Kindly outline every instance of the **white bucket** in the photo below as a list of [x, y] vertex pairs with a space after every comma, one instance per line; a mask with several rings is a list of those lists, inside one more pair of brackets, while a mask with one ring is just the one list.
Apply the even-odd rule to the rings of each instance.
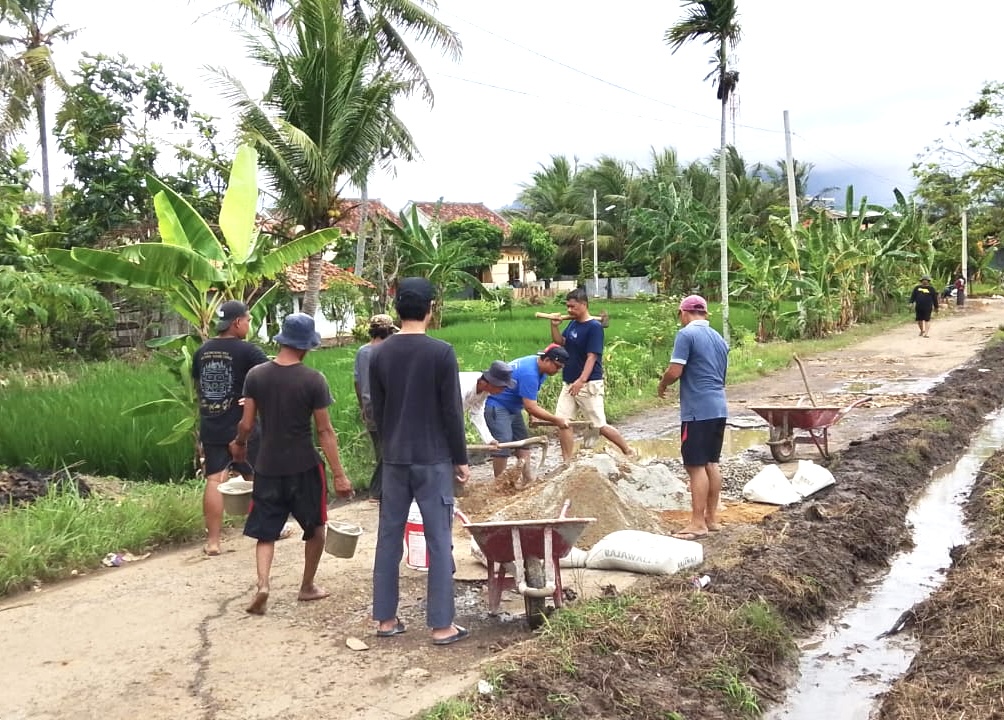
[[[405, 563], [408, 568], [424, 572], [429, 570], [427, 546], [424, 534], [424, 524], [420, 509], [414, 500], [410, 507], [405, 527], [404, 540], [404, 547]], [[465, 524], [469, 523], [468, 519], [455, 505], [453, 514]]]
[[413, 570], [428, 571], [428, 557], [426, 543], [424, 535], [424, 523], [418, 504], [413, 501], [410, 507], [405, 527], [404, 542], [405, 565]]
[[218, 486], [223, 500], [224, 511], [231, 515], [247, 515], [250, 510], [252, 497], [253, 483], [240, 479], [233, 479]]

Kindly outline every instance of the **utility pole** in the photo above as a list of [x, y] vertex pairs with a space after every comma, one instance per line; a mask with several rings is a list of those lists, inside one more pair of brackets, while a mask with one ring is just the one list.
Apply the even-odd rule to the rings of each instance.
[[789, 112], [784, 109], [783, 114], [786, 153], [786, 169], [789, 201], [789, 205], [791, 228], [794, 233], [797, 230], [798, 222], [798, 209], [793, 160], [790, 129], [789, 122]]
[[599, 298], [598, 269], [598, 236], [597, 229], [598, 217], [597, 194], [597, 190], [594, 188], [592, 197], [593, 213], [593, 260], [594, 296]]
[[963, 208], [961, 216], [962, 248], [962, 256], [961, 260], [962, 276], [964, 283], [963, 289], [958, 292], [957, 305], [964, 305], [965, 297], [961, 293], [969, 290], [968, 285], [969, 281], [968, 270], [968, 223], [967, 210]]

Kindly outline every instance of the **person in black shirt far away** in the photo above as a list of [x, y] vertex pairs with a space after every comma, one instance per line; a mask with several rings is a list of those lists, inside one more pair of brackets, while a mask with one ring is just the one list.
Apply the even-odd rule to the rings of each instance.
[[915, 306], [915, 319], [919, 328], [919, 336], [924, 337], [929, 337], [930, 322], [933, 311], [937, 312], [939, 307], [937, 290], [931, 284], [931, 276], [925, 273], [920, 280], [920, 284], [914, 287], [910, 297], [909, 302]]

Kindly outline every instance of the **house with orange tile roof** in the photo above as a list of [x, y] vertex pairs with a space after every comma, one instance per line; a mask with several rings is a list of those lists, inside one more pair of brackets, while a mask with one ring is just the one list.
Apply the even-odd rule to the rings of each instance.
[[406, 206], [405, 213], [409, 214], [412, 206], [416, 209], [420, 223], [428, 230], [435, 240], [438, 236], [438, 228], [453, 221], [466, 218], [484, 220], [501, 229], [504, 238], [500, 256], [490, 268], [485, 269], [479, 279], [488, 287], [501, 287], [528, 283], [536, 280], [534, 273], [526, 270], [528, 256], [524, 249], [507, 244], [511, 229], [510, 223], [503, 217], [482, 203], [434, 201], [412, 201]]

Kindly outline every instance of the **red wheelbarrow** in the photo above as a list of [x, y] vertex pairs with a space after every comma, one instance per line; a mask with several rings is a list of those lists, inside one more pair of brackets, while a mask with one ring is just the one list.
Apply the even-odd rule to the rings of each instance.
[[[794, 459], [796, 443], [814, 443], [824, 459], [829, 460], [830, 456], [828, 448], [828, 428], [835, 424], [852, 409], [871, 400], [871, 397], [865, 397], [843, 408], [830, 406], [764, 407], [755, 407], [749, 408], [767, 421], [770, 427], [768, 444], [775, 461], [786, 462]], [[795, 430], [806, 430], [805, 434], [797, 436]]]
[[[586, 527], [595, 522], [595, 518], [565, 518], [570, 501], [566, 501], [559, 517], [551, 519], [470, 523], [464, 525], [476, 541], [487, 561], [489, 614], [497, 615], [503, 590], [514, 588], [523, 595], [528, 623], [533, 630], [544, 622], [546, 598], [551, 596], [555, 608], [561, 607], [563, 596], [559, 559], [567, 554]], [[506, 576], [509, 571], [514, 577]]]

